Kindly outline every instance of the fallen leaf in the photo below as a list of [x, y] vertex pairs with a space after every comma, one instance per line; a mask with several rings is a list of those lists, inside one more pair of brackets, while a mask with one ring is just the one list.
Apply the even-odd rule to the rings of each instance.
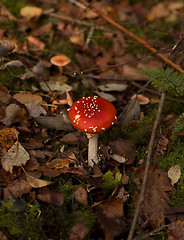
[[75, 200], [79, 203], [84, 206], [88, 206], [87, 193], [86, 189], [84, 187], [81, 186], [77, 187], [77, 188], [74, 193]]
[[22, 104], [24, 104], [32, 102], [36, 102], [42, 104], [42, 97], [36, 94], [26, 93], [16, 93], [18, 94], [14, 94], [13, 97], [15, 99]]
[[46, 166], [49, 166], [51, 168], [61, 169], [65, 167], [69, 167], [70, 161], [68, 158], [60, 159], [58, 158], [51, 161], [52, 162], [48, 162], [47, 161]]
[[33, 32], [33, 36], [36, 37], [40, 36], [45, 37], [47, 34], [48, 36], [51, 31], [52, 25], [52, 23], [50, 22], [48, 23], [47, 23], [43, 25], [39, 28], [37, 29]]
[[69, 37], [69, 39], [73, 44], [78, 45], [83, 47], [85, 43], [84, 36], [84, 31], [82, 30], [76, 29], [73, 34]]
[[184, 221], [179, 220], [170, 224], [169, 225], [167, 231], [168, 236], [168, 240], [183, 240], [184, 238]]
[[35, 117], [39, 117], [41, 114], [46, 115], [47, 113], [44, 108], [39, 104], [41, 103], [35, 102], [31, 101], [33, 102], [25, 103], [26, 108], [27, 108], [30, 115], [30, 116]]
[[20, 14], [21, 16], [29, 19], [34, 17], [38, 17], [37, 18], [41, 16], [43, 11], [41, 8], [33, 6], [26, 6], [20, 9]]
[[45, 189], [40, 189], [38, 192], [37, 196], [36, 196], [38, 200], [45, 202], [49, 204], [52, 204], [56, 206], [61, 207], [63, 205], [64, 199], [64, 194], [58, 191], [55, 191], [48, 188], [43, 188]]
[[[159, 227], [163, 224], [168, 206], [167, 202], [169, 198], [168, 197], [167, 192], [173, 190], [172, 186], [169, 182], [169, 179], [166, 172], [160, 169], [157, 169], [150, 173], [148, 178], [144, 200], [143, 204], [141, 205], [140, 214], [140, 223], [143, 228], [144, 228], [148, 227], [154, 229]], [[135, 198], [135, 206], [137, 203], [138, 198], [136, 196]]]
[[6, 39], [2, 40], [1, 39], [0, 46], [0, 57], [1, 57], [10, 53], [12, 53], [15, 47], [15, 46], [14, 42], [10, 40], [4, 40]]
[[[120, 156], [124, 158], [125, 158], [125, 164], [132, 164], [134, 162], [136, 155], [136, 150], [133, 146], [130, 140], [128, 139], [124, 139], [120, 138], [117, 140], [112, 142], [110, 145], [111, 150], [112, 154], [115, 154]], [[123, 159], [120, 160], [123, 161]], [[116, 158], [115, 160], [117, 161]]]
[[22, 195], [29, 193], [32, 187], [30, 185], [27, 181], [20, 179], [18, 179], [13, 182], [8, 184], [8, 185], [4, 190], [4, 199], [5, 201], [9, 199], [10, 193], [16, 198], [18, 198], [22, 197]]
[[68, 84], [57, 81], [48, 81], [46, 82], [40, 82], [40, 86], [42, 90], [46, 92], [57, 91], [61, 92], [61, 94], [72, 90], [72, 86], [68, 85]]
[[82, 137], [81, 133], [77, 131], [75, 132], [73, 132], [65, 134], [60, 140], [60, 142], [62, 142], [68, 144], [73, 144], [71, 145], [76, 144], [78, 144]]
[[7, 148], [7, 149], [13, 146], [15, 142], [16, 141], [17, 141], [19, 133], [16, 129], [12, 128], [3, 128], [5, 129], [1, 129], [0, 132], [0, 142], [1, 146], [3, 146]]
[[98, 210], [103, 213], [106, 217], [111, 218], [119, 218], [123, 217], [124, 213], [123, 206], [124, 205], [122, 199], [121, 199], [117, 197], [115, 198], [110, 199], [112, 200], [106, 200], [104, 201], [98, 206]]
[[48, 129], [63, 130], [68, 132], [73, 131], [74, 131], [74, 129], [71, 124], [66, 113], [65, 113], [54, 116], [44, 116], [34, 117], [34, 120], [39, 124]]
[[4, 91], [1, 91], [0, 89], [0, 101], [5, 104], [10, 104], [12, 100], [12, 96], [8, 93]]
[[126, 227], [124, 226], [123, 219], [124, 212], [123, 207], [124, 205], [122, 199], [121, 199], [117, 197], [110, 200], [106, 200], [101, 203], [97, 208], [95, 215], [96, 215], [99, 222], [102, 228], [105, 235], [105, 239], [107, 239], [112, 240], [123, 232], [127, 231]]
[[17, 121], [18, 121], [18, 115], [20, 111], [20, 107], [16, 104], [11, 104], [6, 108], [5, 115], [0, 121], [7, 126], [8, 126]]
[[122, 126], [129, 124], [132, 120], [135, 120], [139, 118], [140, 114], [140, 105], [138, 100], [136, 99], [131, 99], [126, 106], [123, 111], [119, 116], [118, 121], [119, 125]]
[[163, 18], [168, 16], [170, 12], [168, 9], [167, 4], [166, 2], [162, 2], [160, 3], [159, 3], [152, 7], [151, 12], [150, 11], [149, 15], [151, 14], [153, 17], [153, 19]]
[[8, 152], [2, 157], [1, 161], [2, 165], [5, 170], [10, 172], [12, 173], [14, 165], [15, 166], [21, 166], [26, 164], [26, 163], [30, 158], [29, 154], [28, 153], [18, 141], [8, 150]]
[[29, 36], [28, 39], [28, 44], [29, 48], [41, 49], [41, 50], [45, 48], [45, 43], [38, 39], [38, 38], [31, 36]]
[[117, 100], [114, 96], [108, 93], [101, 92], [99, 91], [95, 91], [96, 94], [101, 97], [109, 101], [109, 102], [113, 102]]
[[181, 176], [181, 169], [180, 165], [176, 165], [172, 167], [168, 170], [168, 176], [171, 180], [171, 184], [174, 185], [176, 183], [177, 183]]
[[71, 229], [70, 236], [70, 240], [84, 240], [86, 237], [89, 231], [89, 228], [81, 222], [77, 222]]
[[111, 91], [116, 91], [121, 92], [127, 89], [128, 85], [126, 84], [109, 83], [107, 84], [98, 86], [98, 88], [102, 91], [108, 92]]
[[18, 60], [14, 60], [7, 62], [7, 63], [0, 66], [0, 69], [3, 70], [7, 68], [8, 67], [14, 68], [15, 67], [22, 67], [23, 65], [23, 63]]
[[170, 206], [168, 210], [167, 209], [166, 217], [170, 222], [174, 222], [175, 221], [184, 219], [184, 207], [182, 206]]
[[39, 188], [44, 187], [53, 183], [49, 181], [47, 181], [40, 179], [37, 178], [32, 176], [25, 172], [26, 173], [26, 177], [27, 181], [30, 185], [31, 187], [35, 188]]
[[113, 174], [110, 170], [109, 171], [105, 173], [102, 177], [103, 184], [106, 190], [111, 190], [115, 189], [115, 187], [119, 186], [121, 184], [121, 180], [122, 174], [120, 173], [119, 172], [114, 175]]
[[8, 240], [8, 239], [5, 234], [1, 231], [0, 232], [0, 239], [3, 240]]

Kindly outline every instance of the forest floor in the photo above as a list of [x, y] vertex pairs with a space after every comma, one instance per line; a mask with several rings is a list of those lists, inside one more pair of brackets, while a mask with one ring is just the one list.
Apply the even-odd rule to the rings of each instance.
[[[157, 71], [165, 76], [176, 76], [171, 85], [175, 87], [183, 73], [183, 35], [184, 5], [183, 1], [159, 1], [121, 0], [111, 1], [57, 0], [1, 0], [0, 8], [0, 151], [0, 239], [5, 240], [81, 240], [85, 239], [106, 240], [149, 240], [160, 239], [179, 240], [184, 239], [184, 163], [184, 141], [183, 106], [184, 100], [181, 95], [172, 92], [170, 86], [154, 78]], [[98, 163], [88, 165], [88, 139], [85, 133], [74, 128], [68, 119], [68, 112], [73, 102], [87, 96], [97, 96], [106, 99], [113, 104], [117, 112], [117, 120], [110, 128], [98, 135]], [[62, 54], [69, 58], [69, 63], [60, 67], [51, 62], [51, 57]], [[179, 82], [180, 89], [184, 88]]]

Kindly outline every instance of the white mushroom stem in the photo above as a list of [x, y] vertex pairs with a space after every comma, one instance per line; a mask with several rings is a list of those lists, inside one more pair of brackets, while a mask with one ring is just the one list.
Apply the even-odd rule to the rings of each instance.
[[98, 134], [87, 134], [88, 140], [89, 138], [88, 151], [88, 165], [92, 167], [93, 167], [94, 163], [98, 164], [99, 161], [98, 160]]

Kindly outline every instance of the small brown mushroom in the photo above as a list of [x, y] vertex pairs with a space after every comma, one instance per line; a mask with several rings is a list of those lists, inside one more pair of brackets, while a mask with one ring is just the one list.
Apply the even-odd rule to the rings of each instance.
[[53, 56], [50, 60], [50, 62], [54, 65], [59, 67], [59, 74], [62, 75], [63, 71], [63, 66], [68, 65], [66, 64], [70, 63], [71, 60], [66, 56], [64, 55], [55, 55], [57, 56]]
[[145, 105], [149, 103], [149, 98], [148, 98], [141, 94], [134, 94], [132, 97], [132, 99], [138, 98], [136, 99], [139, 101], [140, 105]]

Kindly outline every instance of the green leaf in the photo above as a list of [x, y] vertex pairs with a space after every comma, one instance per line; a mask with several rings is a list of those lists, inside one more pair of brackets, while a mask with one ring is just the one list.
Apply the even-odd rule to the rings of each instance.
[[115, 174], [115, 177], [111, 171], [108, 171], [108, 172], [104, 174], [102, 178], [104, 187], [107, 189], [105, 190], [112, 190], [116, 187], [121, 184], [121, 182], [122, 174], [118, 172], [118, 173]]

